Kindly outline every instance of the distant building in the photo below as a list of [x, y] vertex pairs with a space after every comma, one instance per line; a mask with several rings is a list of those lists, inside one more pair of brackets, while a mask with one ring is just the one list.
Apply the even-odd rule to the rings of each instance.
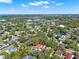
[[16, 48], [10, 47], [5, 51], [8, 53], [14, 52], [18, 49]]
[[37, 44], [34, 48], [34, 50], [39, 51], [45, 50], [46, 46], [45, 45]]
[[9, 42], [5, 40], [4, 40], [3, 44], [6, 46], [10, 45], [9, 44]]
[[10, 32], [6, 31], [4, 32], [3, 32], [2, 36], [7, 35], [9, 35], [9, 33]]
[[62, 25], [59, 25], [59, 27], [64, 28], [66, 26]]
[[9, 40], [16, 41], [17, 42], [20, 38], [16, 36], [15, 37], [14, 35], [10, 37]]
[[70, 49], [66, 49], [66, 55], [65, 59], [71, 59], [72, 57], [72, 53]]
[[58, 57], [63, 57], [63, 50], [62, 52], [59, 48], [57, 51], [56, 49], [55, 55], [60, 56]]
[[38, 59], [34, 56], [23, 56], [23, 58], [21, 59]]
[[0, 45], [0, 49], [2, 46], [3, 45]]

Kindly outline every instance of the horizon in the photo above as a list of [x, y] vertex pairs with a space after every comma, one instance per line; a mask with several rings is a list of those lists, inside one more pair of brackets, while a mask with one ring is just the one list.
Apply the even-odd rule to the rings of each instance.
[[0, 14], [1, 15], [79, 15], [79, 14]]
[[67, 17], [72, 16], [79, 16], [79, 14], [0, 14], [0, 16], [69, 16]]

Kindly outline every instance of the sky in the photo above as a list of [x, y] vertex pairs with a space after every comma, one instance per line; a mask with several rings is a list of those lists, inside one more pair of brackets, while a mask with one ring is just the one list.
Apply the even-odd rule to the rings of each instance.
[[0, 14], [79, 14], [79, 0], [0, 0]]

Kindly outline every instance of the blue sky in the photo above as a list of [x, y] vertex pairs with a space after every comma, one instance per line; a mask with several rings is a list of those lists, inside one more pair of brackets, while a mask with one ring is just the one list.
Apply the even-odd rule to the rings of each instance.
[[79, 0], [0, 0], [0, 14], [79, 14]]

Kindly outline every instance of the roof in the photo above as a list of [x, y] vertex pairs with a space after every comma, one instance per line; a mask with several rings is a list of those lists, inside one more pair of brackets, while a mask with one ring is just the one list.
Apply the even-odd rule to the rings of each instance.
[[41, 49], [45, 47], [45, 45], [38, 44], [34, 47], [40, 49]]
[[58, 50], [54, 53], [60, 55], [64, 53], [62, 52], [64, 51]]
[[71, 53], [73, 52], [69, 49], [66, 49], [66, 53]]

